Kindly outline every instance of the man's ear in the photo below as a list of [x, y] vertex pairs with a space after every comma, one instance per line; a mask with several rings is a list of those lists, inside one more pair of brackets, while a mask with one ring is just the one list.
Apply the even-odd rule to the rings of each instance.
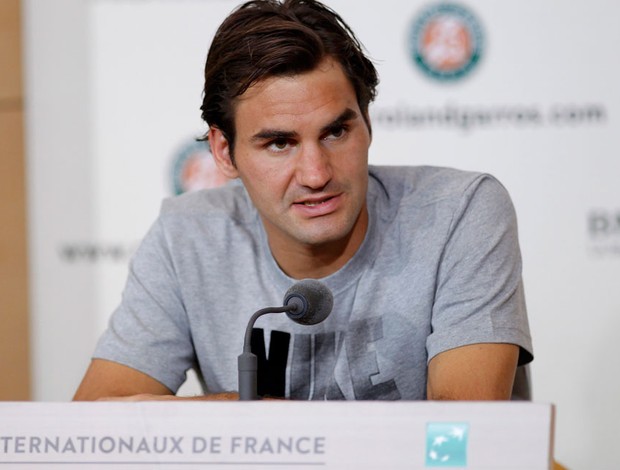
[[212, 154], [219, 169], [225, 176], [231, 179], [237, 178], [239, 175], [230, 155], [230, 148], [228, 140], [220, 129], [216, 127], [210, 127], [208, 134], [208, 139]]
[[370, 142], [372, 142], [372, 127], [369, 112], [368, 108], [364, 113], [363, 111], [364, 118], [367, 128], [369, 132]]

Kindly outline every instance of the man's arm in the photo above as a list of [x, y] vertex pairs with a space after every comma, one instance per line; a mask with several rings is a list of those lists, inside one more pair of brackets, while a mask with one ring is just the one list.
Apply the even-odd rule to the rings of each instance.
[[130, 367], [115, 362], [102, 359], [93, 359], [80, 385], [73, 398], [74, 401], [114, 400], [125, 401], [184, 400], [238, 400], [238, 394], [234, 392], [227, 392], [191, 397], [178, 397], [169, 389], [161, 383], [148, 375]]
[[73, 398], [76, 401], [88, 401], [111, 397], [126, 397], [140, 394], [163, 395], [173, 395], [172, 391], [162, 384], [148, 375], [130, 367], [111, 361], [100, 359], [93, 359], [80, 385]]
[[[432, 318], [432, 332], [427, 341], [427, 349], [431, 359], [428, 369], [427, 398], [432, 399], [485, 400], [511, 398], [517, 363], [526, 364], [532, 357], [521, 272], [522, 266], [519, 246], [516, 215], [508, 193], [497, 180], [487, 175], [481, 175], [465, 190], [451, 221], [451, 226], [439, 266]], [[460, 346], [466, 340], [470, 345]]]
[[510, 400], [519, 354], [519, 347], [512, 344], [498, 344], [484, 343], [460, 347], [440, 353], [431, 360], [428, 367], [427, 398], [431, 400]]

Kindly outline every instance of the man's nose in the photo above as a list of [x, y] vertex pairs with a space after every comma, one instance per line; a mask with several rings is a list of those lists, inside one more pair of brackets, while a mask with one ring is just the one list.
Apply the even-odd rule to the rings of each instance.
[[296, 167], [296, 177], [298, 184], [314, 189], [321, 189], [332, 179], [332, 168], [330, 162], [329, 156], [319, 143], [303, 145]]

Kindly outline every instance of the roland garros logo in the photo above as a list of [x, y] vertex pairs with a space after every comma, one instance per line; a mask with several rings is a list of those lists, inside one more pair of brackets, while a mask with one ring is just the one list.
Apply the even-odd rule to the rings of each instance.
[[433, 78], [444, 81], [455, 80], [463, 77], [473, 70], [480, 61], [483, 51], [483, 43], [484, 39], [481, 25], [472, 12], [462, 6], [449, 3], [440, 3], [428, 7], [419, 13], [414, 20], [409, 39], [411, 55], [415, 63], [424, 73]]
[[212, 156], [208, 142], [191, 139], [185, 142], [177, 151], [173, 157], [172, 167], [171, 171], [173, 191], [177, 195], [187, 192], [218, 187], [229, 181], [227, 177], [218, 169]]

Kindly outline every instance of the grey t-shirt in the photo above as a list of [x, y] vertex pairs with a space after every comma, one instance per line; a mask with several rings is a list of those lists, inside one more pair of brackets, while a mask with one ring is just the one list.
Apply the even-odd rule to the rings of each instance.
[[[425, 399], [428, 360], [446, 350], [474, 343], [510, 343], [520, 345], [520, 365], [533, 359], [523, 291], [516, 219], [507, 191], [490, 175], [433, 167], [371, 167], [368, 192], [369, 226], [364, 242], [353, 258], [340, 270], [322, 280], [334, 293], [334, 309], [326, 321], [314, 326], [300, 326], [281, 314], [264, 315], [256, 323], [252, 338], [252, 348], [259, 358], [259, 393], [301, 399]], [[187, 194], [164, 201], [161, 213], [132, 260], [124, 296], [93, 356], [119, 362], [148, 374], [174, 391], [183, 383], [187, 369], [194, 367], [204, 379], [208, 392], [237, 390], [237, 356], [241, 353], [245, 329], [250, 316], [261, 307], [282, 305], [283, 295], [295, 280], [281, 271], [270, 252], [260, 218], [242, 185], [234, 182], [222, 188]]]

